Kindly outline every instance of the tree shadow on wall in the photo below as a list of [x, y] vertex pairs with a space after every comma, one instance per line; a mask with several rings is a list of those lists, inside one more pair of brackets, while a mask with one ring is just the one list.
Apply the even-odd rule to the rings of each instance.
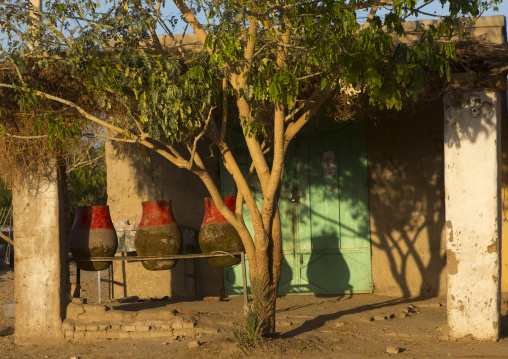
[[[374, 274], [374, 281], [382, 285], [384, 293], [396, 285], [403, 296], [428, 296], [446, 293], [442, 285], [446, 283], [446, 244], [444, 236], [445, 216], [444, 147], [461, 147], [461, 141], [476, 142], [479, 137], [490, 135], [494, 129], [491, 119], [495, 110], [492, 104], [465, 93], [449, 93], [445, 100], [422, 101], [410, 110], [406, 109], [396, 114], [385, 112], [377, 122], [370, 121], [367, 128], [367, 138], [369, 158], [369, 200], [370, 204]], [[459, 116], [468, 116], [471, 120], [458, 123], [453, 119]], [[447, 102], [447, 113], [443, 110]]]
[[399, 294], [405, 297], [414, 296], [429, 296], [443, 293], [446, 258], [444, 235], [445, 209], [444, 184], [443, 121], [443, 108], [442, 101], [436, 101], [430, 105], [421, 105], [416, 112], [403, 111], [392, 117], [387, 116], [377, 123], [369, 122], [367, 129], [367, 138], [369, 158], [369, 194], [374, 274], [374, 282], [382, 292], [390, 292]]

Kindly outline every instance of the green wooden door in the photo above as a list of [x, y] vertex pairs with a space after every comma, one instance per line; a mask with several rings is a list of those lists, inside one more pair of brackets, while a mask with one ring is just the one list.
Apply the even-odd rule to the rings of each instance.
[[[295, 139], [286, 156], [285, 172], [279, 205], [282, 225], [284, 258], [279, 289], [279, 294], [321, 294], [368, 293], [372, 291], [366, 153], [365, 146], [365, 130], [362, 122], [342, 124], [338, 129], [324, 133], [316, 131], [309, 131]], [[241, 270], [239, 266], [225, 268], [225, 291], [229, 295], [242, 293]], [[221, 174], [223, 194], [231, 195], [235, 189], [231, 177]], [[253, 178], [251, 187], [259, 201], [261, 197], [257, 178]], [[250, 219], [245, 207], [245, 221], [252, 230]], [[239, 162], [246, 168], [249, 164], [246, 157]]]

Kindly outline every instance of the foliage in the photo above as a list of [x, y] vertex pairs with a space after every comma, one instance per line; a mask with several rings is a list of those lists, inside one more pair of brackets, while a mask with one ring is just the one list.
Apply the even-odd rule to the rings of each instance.
[[0, 208], [11, 207], [12, 203], [12, 191], [8, 188], [6, 184], [0, 176]]
[[233, 334], [240, 349], [246, 354], [249, 348], [255, 347], [261, 340], [267, 324], [265, 313], [263, 309], [263, 303], [262, 299], [265, 291], [269, 286], [268, 278], [262, 276], [261, 278], [252, 283], [251, 289], [253, 294], [253, 301], [244, 307], [244, 320], [233, 328]]
[[[259, 300], [263, 304], [262, 331], [275, 331], [275, 299], [281, 270], [282, 250], [281, 230], [278, 206], [286, 149], [302, 128], [329, 98], [340, 98], [343, 105], [348, 97], [365, 96], [373, 107], [400, 109], [404, 100], [416, 100], [431, 76], [450, 77], [449, 61], [456, 58], [452, 37], [461, 37], [474, 20], [463, 20], [462, 16], [478, 16], [486, 8], [501, 1], [464, 0], [438, 1], [450, 4], [450, 13], [429, 26], [419, 23], [414, 31], [405, 27], [405, 18], [422, 13], [432, 0], [418, 4], [413, 0], [381, 0], [365, 1], [323, 0], [317, 1], [295, 0], [275, 1], [173, 0], [183, 20], [195, 33], [191, 36], [173, 36], [170, 29], [175, 21], [165, 21], [160, 10], [166, 3], [160, 0], [86, 1], [64, 0], [47, 1], [42, 11], [27, 1], [0, 1], [0, 27], [6, 38], [0, 50], [0, 95], [10, 96], [8, 107], [19, 118], [27, 118], [37, 132], [62, 141], [85, 131], [110, 140], [137, 143], [158, 153], [180, 168], [186, 168], [201, 178], [219, 209], [240, 234], [248, 256], [252, 283], [265, 277], [265, 287]], [[196, 150], [198, 141], [205, 136], [220, 150], [225, 167], [235, 180], [238, 192], [236, 210], [231, 212], [223, 202], [217, 187]], [[241, 126], [252, 164], [248, 173], [242, 172], [228, 143], [229, 130], [233, 126]], [[257, 204], [248, 184], [255, 172], [263, 194], [263, 203]], [[40, 81], [40, 73], [58, 74], [67, 79], [60, 87]], [[242, 218], [242, 205], [244, 201], [253, 224], [253, 234], [248, 231]], [[155, 32], [158, 25], [166, 31], [168, 37], [160, 39]], [[178, 151], [173, 142], [184, 144], [186, 151]], [[16, 128], [0, 129], [7, 136]]]
[[104, 155], [104, 145], [99, 148], [91, 148], [90, 150], [92, 159], [99, 159], [95, 161], [88, 161], [83, 165], [72, 169], [67, 175], [68, 191], [68, 212], [67, 223], [71, 226], [74, 220], [76, 207], [80, 206], [103, 205], [107, 205], [106, 175], [106, 171]]

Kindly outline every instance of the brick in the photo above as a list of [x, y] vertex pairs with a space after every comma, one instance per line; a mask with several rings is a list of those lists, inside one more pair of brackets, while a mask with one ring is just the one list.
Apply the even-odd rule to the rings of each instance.
[[99, 330], [98, 325], [94, 324], [86, 324], [85, 327], [86, 327], [86, 331], [89, 332], [97, 332]]
[[157, 325], [157, 329], [168, 331], [172, 329], [171, 326], [172, 325], [166, 324], [159, 324], [161, 325]]
[[75, 325], [75, 331], [79, 331], [84, 332], [86, 329], [86, 325], [84, 324], [79, 324]]
[[84, 333], [86, 332], [82, 331], [75, 331], [74, 334], [74, 339], [83, 339], [84, 337]]
[[170, 321], [173, 327], [174, 327], [175, 323], [177, 326], [178, 324], [182, 324], [184, 320], [183, 319], [182, 317], [176, 316]]
[[85, 332], [85, 339], [91, 339], [95, 340], [100, 339], [106, 339], [106, 333], [97, 331], [93, 332]]
[[[171, 332], [161, 331], [151, 331], [147, 333], [149, 333], [151, 338], [171, 338], [173, 337], [173, 333], [170, 331]], [[141, 334], [143, 333], [138, 333]]]
[[110, 329], [111, 326], [108, 324], [98, 324], [98, 330], [100, 331], [104, 331]]
[[130, 338], [135, 339], [141, 339], [152, 338], [152, 333], [150, 332], [130, 332], [129, 335]]
[[196, 328], [196, 333], [199, 334], [209, 335], [210, 334], [216, 334], [220, 332], [219, 329], [203, 328]]
[[191, 337], [195, 337], [196, 333], [196, 330], [194, 329], [175, 329], [177, 330], [173, 330], [173, 335], [178, 336]]
[[141, 326], [140, 327], [139, 325], [135, 327], [135, 331], [138, 332], [148, 332], [150, 330], [150, 326], [145, 325]]
[[197, 315], [197, 312], [193, 310], [187, 309], [186, 309], [181, 312], [184, 314]]
[[112, 324], [108, 330], [119, 331], [121, 330], [122, 326], [118, 324]]
[[108, 308], [106, 306], [98, 304], [84, 304], [83, 306], [86, 314], [89, 315], [97, 315], [101, 317], [103, 317], [105, 315]]
[[171, 325], [172, 328], [175, 329], [182, 329], [183, 327], [183, 322], [173, 322]]
[[69, 321], [64, 321], [62, 324], [62, 330], [65, 331], [74, 331], [74, 323], [68, 322]]
[[234, 323], [231, 321], [221, 321], [217, 322], [218, 325], [225, 326], [230, 326], [228, 327], [234, 326]]
[[123, 331], [128, 332], [134, 332], [136, 329], [137, 328], [133, 325], [123, 325], [122, 328]]
[[79, 298], [73, 297], [72, 299], [72, 303], [81, 304], [85, 304], [87, 303], [87, 299], [85, 298]]
[[190, 329], [195, 327], [195, 323], [193, 322], [184, 322], [182, 328], [185, 329]]
[[70, 303], [67, 307], [66, 315], [68, 319], [76, 319], [85, 312], [85, 311], [82, 304], [76, 303]]
[[128, 332], [114, 332], [108, 331], [106, 334], [106, 338], [109, 339], [126, 339], [130, 337]]
[[74, 331], [72, 330], [64, 330], [64, 338], [67, 339], [73, 339], [74, 337]]

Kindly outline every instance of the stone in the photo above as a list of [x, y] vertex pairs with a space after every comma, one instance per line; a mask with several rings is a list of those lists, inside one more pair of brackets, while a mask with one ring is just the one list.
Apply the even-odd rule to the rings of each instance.
[[197, 340], [193, 341], [192, 341], [188, 343], [188, 348], [191, 349], [197, 348], [201, 345], [200, 344]]
[[14, 310], [14, 299], [3, 304], [3, 312], [5, 317], [8, 318], [13, 318], [15, 317]]
[[197, 312], [193, 310], [187, 309], [186, 309], [181, 312], [184, 314], [197, 315]]
[[397, 354], [401, 352], [401, 348], [397, 347], [389, 346], [386, 347], [386, 352], [390, 354]]
[[210, 296], [208, 297], [204, 297], [203, 300], [205, 302], [219, 302], [223, 300], [223, 298], [222, 297]]
[[361, 317], [358, 319], [362, 322], [370, 322], [374, 320], [374, 318], [372, 317], [367, 316], [365, 317]]

